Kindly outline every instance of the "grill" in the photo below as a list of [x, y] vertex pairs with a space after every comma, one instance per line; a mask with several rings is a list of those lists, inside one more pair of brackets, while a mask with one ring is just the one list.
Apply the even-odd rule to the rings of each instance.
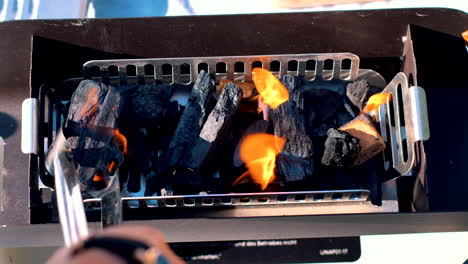
[[[204, 70], [214, 76], [217, 83], [223, 79], [242, 81], [252, 81], [252, 67], [262, 67], [269, 70], [278, 77], [290, 74], [303, 77], [307, 80], [319, 80], [327, 82], [341, 80], [350, 82], [365, 79], [373, 86], [393, 95], [393, 102], [380, 106], [377, 122], [388, 149], [384, 155], [384, 164], [387, 180], [403, 175], [408, 175], [411, 170], [418, 165], [414, 154], [416, 142], [429, 139], [429, 135], [425, 95], [424, 90], [420, 87], [409, 85], [405, 74], [399, 72], [386, 87], [384, 78], [377, 72], [359, 67], [359, 57], [350, 53], [329, 53], [322, 54], [271, 55], [253, 56], [145, 59], [119, 60], [97, 60], [86, 62], [83, 67], [84, 78], [113, 85], [118, 87], [122, 85], [152, 83], [158, 80], [168, 83], [189, 84], [194, 82], [200, 70]], [[227, 194], [174, 195], [166, 196], [122, 197], [122, 202], [137, 201], [142, 208], [237, 207], [241, 208], [266, 207], [279, 209], [269, 211], [268, 215], [284, 214], [280, 209], [292, 205], [308, 205], [319, 213], [337, 213], [336, 208], [330, 204], [348, 206], [354, 204], [369, 206], [369, 190], [360, 189], [334, 190], [291, 192], [274, 192]], [[45, 153], [57, 136], [62, 136], [59, 129], [66, 116], [67, 97], [59, 98], [45, 86], [41, 86], [39, 101], [27, 101], [24, 105], [25, 113], [33, 113], [32, 117], [23, 117], [34, 122], [36, 114], [38, 122], [30, 124], [34, 131], [38, 131], [32, 138], [32, 142], [24, 142], [23, 146], [30, 144], [29, 149], [38, 149], [41, 179], [43, 183], [52, 187], [53, 177], [43, 164], [52, 164], [45, 159]], [[101, 198], [84, 199], [88, 212], [100, 212], [103, 216], [109, 213], [100, 210], [112, 210], [101, 205]], [[83, 78], [72, 78], [64, 81], [57, 89], [69, 95]], [[173, 96], [181, 105], [187, 101], [187, 94], [176, 90]], [[394, 211], [394, 206], [382, 211]], [[43, 119], [47, 111], [47, 122]], [[47, 129], [40, 128], [47, 124]], [[41, 138], [45, 139], [43, 146]], [[40, 133], [45, 130], [47, 134]], [[233, 216], [244, 215], [240, 213]]]
[[[151, 81], [151, 79], [175, 83], [189, 84], [195, 81], [198, 72], [203, 69], [215, 76], [217, 82], [223, 79], [242, 81], [252, 81], [252, 67], [261, 67], [271, 71], [279, 77], [289, 74], [297, 76], [302, 76], [307, 80], [324, 80], [328, 81], [339, 80], [353, 81], [365, 79], [372, 85], [383, 89], [385, 82], [380, 74], [372, 70], [359, 68], [359, 57], [349, 53], [331, 53], [327, 54], [268, 55], [260, 56], [183, 58], [91, 61], [84, 64], [84, 76], [89, 79], [98, 72], [103, 83], [117, 85], [126, 85], [137, 81], [140, 85]], [[389, 157], [385, 156], [386, 171], [393, 167], [402, 175], [406, 174], [417, 165], [415, 163], [414, 146], [417, 141], [429, 140], [429, 130], [426, 101], [424, 90], [409, 84], [405, 74], [399, 74], [385, 87], [384, 92], [390, 93], [395, 99], [392, 104], [386, 104], [387, 108], [381, 108], [379, 116], [380, 131], [391, 150]], [[111, 68], [115, 69], [112, 71], [119, 74], [111, 80], [108, 72], [112, 72]], [[136, 69], [131, 77], [127, 71], [129, 69]], [[146, 75], [149, 71], [150, 75]]]
[[[466, 159], [468, 146], [461, 135], [467, 130], [467, 121], [459, 117], [468, 115], [465, 99], [467, 83], [466, 45], [460, 37], [466, 26], [467, 15], [459, 11], [442, 9], [411, 9], [341, 12], [158, 18], [37, 21], [16, 21], [0, 24], [5, 36], [1, 41], [0, 58], [7, 64], [0, 73], [0, 137], [0, 171], [0, 186], [0, 202], [1, 242], [5, 247], [58, 246], [63, 244], [58, 219], [54, 180], [47, 170], [45, 153], [52, 142], [57, 139], [69, 99], [83, 77], [105, 82], [107, 72], [109, 84], [121, 86], [121, 79], [130, 83], [154, 83], [155, 77], [165, 82], [190, 83], [197, 75], [199, 67], [210, 71], [217, 81], [223, 78], [244, 81], [252, 66], [268, 68], [275, 74], [304, 74], [306, 79], [313, 79], [321, 68], [323, 82], [348, 79], [350, 70], [358, 69], [354, 80], [363, 78], [391, 93], [397, 101], [380, 108], [379, 127], [388, 147], [380, 164], [383, 171], [381, 180], [385, 185], [396, 184], [398, 201], [384, 199], [382, 207], [371, 204], [373, 190], [368, 188], [325, 188], [318, 190], [247, 193], [227, 193], [146, 197], [122, 197], [124, 220], [140, 220], [137, 224], [152, 225], [161, 230], [171, 242], [279, 239], [426, 232], [466, 231], [467, 197]], [[414, 184], [425, 167], [423, 141], [428, 138], [424, 95], [418, 86], [424, 87], [430, 119], [430, 139], [424, 142], [428, 171], [426, 184], [431, 213], [410, 213], [419, 185]], [[106, 202], [99, 199], [88, 199], [85, 204], [88, 221], [106, 221]], [[323, 65], [319, 65], [316, 58], [297, 55], [317, 51], [323, 56]], [[344, 51], [359, 55], [358, 64], [353, 62], [357, 57], [348, 53], [343, 55], [351, 61], [333, 57]], [[22, 119], [20, 102], [29, 97], [25, 104]], [[275, 54], [271, 56], [242, 56], [256, 54]], [[30, 155], [21, 154], [20, 141], [25, 152]], [[23, 122], [21, 139], [19, 120]], [[129, 208], [136, 202], [140, 208]], [[144, 58], [173, 58], [177, 59], [148, 59]], [[219, 55], [231, 55], [227, 59]]]

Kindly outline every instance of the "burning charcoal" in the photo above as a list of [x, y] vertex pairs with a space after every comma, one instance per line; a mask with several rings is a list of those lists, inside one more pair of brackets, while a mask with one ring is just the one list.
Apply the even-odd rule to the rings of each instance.
[[71, 127], [76, 124], [72, 122], [80, 123], [83, 126], [101, 128], [108, 128], [115, 129], [116, 127], [117, 120], [120, 114], [122, 103], [122, 99], [120, 94], [113, 86], [109, 86], [89, 80], [82, 80], [72, 96], [70, 107], [68, 113], [66, 127], [68, 131], [77, 127]]
[[110, 164], [114, 163], [118, 166], [122, 163], [123, 159], [122, 151], [112, 142], [117, 127], [117, 123], [122, 107], [122, 100], [121, 95], [114, 87], [106, 85], [89, 80], [83, 80], [73, 94], [67, 118], [65, 122], [63, 132], [69, 143], [74, 156], [74, 161], [78, 164], [79, 178], [83, 188], [86, 189], [93, 185], [93, 179], [95, 175], [101, 175], [107, 181], [110, 175], [109, 168]]
[[[230, 132], [230, 126], [232, 122], [232, 118], [236, 111], [241, 101], [243, 92], [242, 92], [241, 88], [232, 83], [228, 83], [224, 88], [214, 108], [208, 117], [199, 135], [199, 139], [192, 149], [191, 158], [186, 165], [187, 168], [197, 169], [201, 168], [202, 164], [205, 160], [216, 163], [217, 159], [216, 155], [220, 154], [222, 150], [222, 146], [224, 142], [224, 136]], [[210, 153], [211, 158], [207, 159]]]
[[242, 166], [243, 162], [240, 157], [240, 144], [244, 138], [250, 135], [258, 133], [265, 133], [269, 132], [271, 126], [269, 121], [264, 120], [257, 120], [251, 124], [244, 132], [242, 138], [237, 145], [233, 157], [233, 163], [234, 167], [238, 167]]
[[323, 165], [331, 166], [344, 167], [348, 167], [352, 166], [355, 161], [355, 159], [360, 150], [359, 139], [354, 137], [346, 131], [342, 131], [331, 128], [327, 133], [328, 136], [325, 143], [325, 149], [321, 161]]
[[339, 128], [341, 130], [347, 131], [349, 133], [360, 140], [360, 147], [361, 149], [356, 158], [354, 165], [358, 165], [373, 157], [385, 149], [385, 143], [375, 126], [375, 120], [377, 115], [377, 111], [380, 105], [392, 101], [392, 95], [383, 92], [375, 94], [370, 97], [361, 113], [352, 121]]
[[275, 180], [275, 165], [276, 157], [284, 148], [286, 141], [286, 139], [270, 134], [257, 133], [248, 136], [243, 139], [240, 148], [240, 153], [241, 159], [245, 162], [248, 172], [241, 175], [233, 182], [233, 186], [237, 185], [249, 178], [263, 190], [267, 188], [269, 184]]
[[257, 102], [258, 110], [262, 112], [263, 118], [265, 120], [270, 120], [269, 113], [271, 109], [275, 109], [281, 105], [289, 100], [289, 93], [287, 89], [281, 82], [278, 78], [269, 71], [262, 68], [254, 68], [252, 73], [253, 81], [257, 90], [259, 94]]
[[385, 149], [385, 143], [376, 128], [374, 122], [370, 116], [364, 113], [361, 113], [352, 121], [339, 128], [339, 130], [348, 132], [351, 135], [359, 140], [360, 150], [356, 157], [353, 166], [359, 165], [381, 152]]
[[255, 89], [255, 85], [253, 83], [249, 82], [234, 81], [225, 79], [224, 79], [220, 81], [220, 82], [216, 87], [216, 94], [219, 96], [226, 85], [226, 84], [231, 83], [235, 84], [236, 86], [240, 87], [243, 93], [243, 98], [250, 98], [256, 95], [257, 93]]
[[[232, 121], [229, 133], [223, 136], [223, 142], [222, 153], [217, 158], [217, 162], [216, 166], [219, 170], [219, 178], [213, 177], [206, 177], [205, 180], [204, 185], [210, 187], [205, 190], [211, 190], [214, 192], [220, 193], [231, 190], [232, 183], [241, 175], [247, 171], [244, 165], [243, 167], [243, 162], [240, 158], [240, 143], [244, 138], [250, 134], [271, 132], [271, 123], [267, 121], [261, 120], [261, 117], [258, 112], [251, 113], [242, 111], [240, 108], [244, 101], [242, 100], [237, 111], [231, 119]], [[216, 176], [209, 171], [208, 175]], [[266, 130], [262, 129], [263, 126], [267, 127]], [[248, 130], [252, 132], [245, 132]]]
[[310, 159], [306, 159], [284, 153], [280, 153], [276, 158], [276, 168], [278, 175], [282, 177], [284, 182], [291, 183], [291, 182], [302, 181], [313, 174], [313, 160]]
[[190, 97], [178, 124], [177, 128], [173, 136], [168, 150], [163, 155], [158, 164], [158, 170], [162, 172], [166, 170], [169, 167], [180, 167], [182, 162], [186, 161], [189, 154], [198, 137], [203, 124], [204, 119], [208, 112], [209, 98], [213, 89], [214, 85], [212, 80], [208, 73], [201, 71], [194, 86]]
[[303, 158], [309, 158], [313, 155], [312, 142], [306, 132], [304, 117], [304, 113], [303, 92], [301, 84], [301, 80], [298, 77], [287, 75], [281, 78], [282, 83], [287, 87], [290, 95], [290, 100], [284, 103], [277, 108], [270, 110], [270, 115], [273, 122], [274, 132], [275, 135], [287, 139], [284, 151], [284, 153], [294, 155]]
[[139, 85], [126, 87], [124, 94], [126, 99], [125, 108], [123, 112], [122, 123], [131, 125], [132, 124], [150, 128], [152, 127], [156, 127], [161, 123], [166, 106], [170, 98], [174, 91], [174, 85], [155, 83], [153, 84]]
[[351, 103], [360, 111], [362, 110], [368, 98], [369, 86], [369, 84], [367, 80], [359, 80], [354, 82], [350, 83], [346, 86], [346, 94]]

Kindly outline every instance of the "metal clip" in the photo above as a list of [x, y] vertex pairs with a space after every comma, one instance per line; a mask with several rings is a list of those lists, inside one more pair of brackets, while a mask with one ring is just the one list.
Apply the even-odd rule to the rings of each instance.
[[37, 154], [39, 150], [38, 147], [38, 110], [39, 106], [37, 98], [28, 98], [23, 101], [22, 106], [22, 117], [21, 140], [21, 149], [24, 154]]
[[425, 92], [423, 88], [418, 86], [413, 86], [409, 88], [409, 92], [411, 103], [411, 110], [413, 123], [414, 137], [414, 141], [424, 141], [430, 139], [430, 134], [428, 116], [426, 96]]

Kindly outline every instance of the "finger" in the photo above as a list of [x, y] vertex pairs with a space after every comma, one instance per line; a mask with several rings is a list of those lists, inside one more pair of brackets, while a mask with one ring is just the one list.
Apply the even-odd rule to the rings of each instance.
[[92, 248], [85, 251], [77, 255], [72, 257], [69, 262], [61, 262], [59, 263], [80, 264], [126, 264], [125, 260], [111, 253], [104, 250]]
[[71, 252], [70, 248], [61, 248], [55, 252], [52, 257], [48, 260], [46, 264], [62, 264], [66, 263], [73, 264], [80, 264], [84, 263], [88, 264], [100, 263], [105, 264], [109, 264], [113, 263], [118, 264], [125, 264], [125, 261], [118, 257], [112, 254], [100, 249], [90, 249], [83, 252], [75, 256], [71, 257]]
[[65, 263], [65, 258], [66, 260], [70, 253], [70, 250], [67, 248], [59, 248], [48, 260], [46, 264], [58, 264]]
[[98, 235], [99, 236], [127, 238], [143, 242], [156, 249], [160, 251], [163, 256], [166, 257], [169, 263], [185, 263], [173, 252], [165, 241], [163, 234], [157, 230], [153, 228], [145, 226], [124, 226], [117, 226], [108, 228]]

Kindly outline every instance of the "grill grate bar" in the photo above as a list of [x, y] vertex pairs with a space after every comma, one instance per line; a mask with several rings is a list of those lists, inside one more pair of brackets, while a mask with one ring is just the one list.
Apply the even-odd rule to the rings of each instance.
[[[360, 202], [367, 201], [369, 197], [369, 190], [357, 189], [355, 190], [317, 191], [295, 192], [269, 192], [263, 193], [215, 194], [193, 195], [163, 196], [129, 197], [122, 197], [121, 201], [152, 201], [148, 207], [192, 207], [231, 206], [244, 206], [261, 205], [312, 204], [325, 203], [348, 202]], [[83, 203], [92, 203], [100, 202], [99, 198], [85, 199]]]
[[[325, 75], [330, 79], [340, 79], [353, 81], [357, 78], [359, 71], [359, 57], [350, 53], [326, 53], [322, 54], [304, 54], [284, 55], [250, 56], [204, 57], [188, 58], [171, 58], [149, 59], [119, 60], [100, 60], [90, 61], [84, 64], [83, 69], [85, 78], [91, 78], [94, 70], [98, 70], [104, 74], [111, 67], [118, 67], [121, 85], [127, 84], [125, 79], [128, 75], [127, 66], [132, 66], [136, 67], [139, 77], [144, 71], [144, 66], [151, 65], [155, 68], [154, 79], [164, 80], [168, 77], [171, 77], [169, 83], [188, 83], [184, 81], [188, 77], [190, 83], [195, 80], [202, 64], [207, 64], [209, 73], [214, 75], [218, 81], [222, 79], [234, 79], [234, 76], [239, 77], [243, 77], [244, 81], [252, 81], [252, 69], [254, 64], [261, 63], [262, 67], [269, 70], [272, 63], [279, 62], [280, 66], [279, 77], [283, 76], [289, 73], [302, 76], [312, 76], [317, 79], [322, 79]], [[324, 70], [324, 60], [329, 60], [333, 61], [333, 70]], [[344, 60], [351, 60], [351, 68], [348, 70], [342, 70], [341, 65]], [[235, 63], [244, 63], [244, 72], [235, 72]], [[310, 61], [315, 61], [315, 70], [306, 70], [306, 64]], [[181, 68], [186, 65], [190, 65], [190, 73], [181, 74]], [[164, 74], [163, 67], [168, 67], [167, 65], [171, 66], [172, 70], [171, 74]], [[289, 63], [297, 65], [295, 70], [289, 68]], [[103, 82], [108, 83], [109, 79], [103, 77]]]

